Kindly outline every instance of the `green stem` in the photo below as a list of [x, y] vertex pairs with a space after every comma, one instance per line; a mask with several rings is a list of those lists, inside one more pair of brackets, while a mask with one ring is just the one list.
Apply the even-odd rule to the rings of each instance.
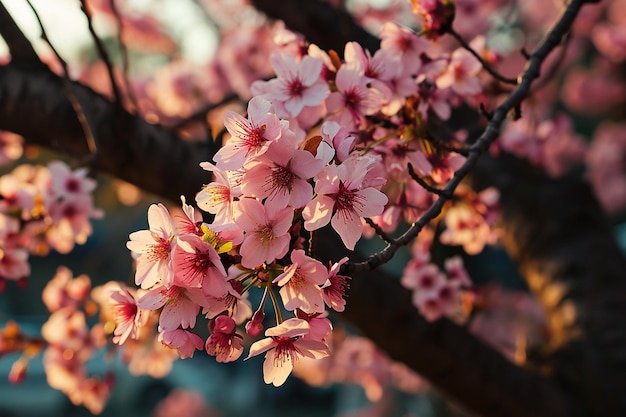
[[268, 281], [267, 286], [267, 290], [270, 296], [274, 309], [276, 317], [277, 325], [280, 325], [283, 321], [278, 300], [275, 293], [274, 294], [273, 288], [271, 282]]

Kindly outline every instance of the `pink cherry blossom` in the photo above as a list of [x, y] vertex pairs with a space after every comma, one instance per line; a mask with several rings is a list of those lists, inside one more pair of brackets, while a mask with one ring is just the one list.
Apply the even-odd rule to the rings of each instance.
[[47, 166], [50, 172], [52, 184], [52, 191], [57, 198], [70, 199], [78, 196], [92, 193], [97, 184], [95, 180], [87, 177], [88, 172], [86, 168], [80, 168], [73, 171], [62, 161], [52, 161]]
[[345, 310], [346, 301], [345, 299], [346, 291], [349, 286], [348, 282], [349, 276], [339, 275], [339, 273], [341, 266], [348, 261], [348, 257], [344, 257], [339, 262], [332, 264], [329, 270], [327, 282], [322, 287], [322, 296], [326, 304], [337, 312], [341, 312]]
[[234, 170], [241, 168], [247, 160], [254, 156], [258, 156], [266, 152], [271, 142], [281, 137], [281, 124], [277, 116], [271, 112], [272, 103], [261, 97], [253, 97], [248, 104], [248, 119], [234, 112], [228, 112], [224, 117], [224, 123], [231, 137], [228, 141], [214, 156], [214, 160], [218, 168]]
[[242, 337], [236, 333], [236, 322], [230, 317], [222, 315], [216, 317], [212, 333], [206, 341], [205, 347], [208, 354], [216, 357], [217, 362], [225, 363], [237, 360], [241, 355], [243, 351], [242, 341]]
[[178, 236], [172, 257], [172, 266], [174, 273], [173, 283], [178, 286], [192, 288], [203, 288], [205, 293], [216, 297], [224, 296], [228, 290], [226, 282], [227, 275], [219, 255], [213, 245], [204, 241], [200, 236], [188, 234], [188, 235]]
[[284, 306], [287, 310], [291, 310], [300, 309], [306, 313], [321, 313], [324, 309], [324, 302], [322, 296], [322, 292], [319, 286], [325, 283], [328, 275], [328, 271], [321, 262], [305, 255], [304, 250], [294, 250], [291, 254], [291, 258], [292, 264], [285, 268], [284, 272], [277, 277], [273, 282], [281, 287], [280, 293]]
[[173, 271], [171, 265], [171, 254], [173, 249], [174, 231], [174, 224], [167, 209], [164, 205], [159, 203], [158, 205], [153, 204], [149, 207], [148, 216], [149, 230], [143, 230], [131, 233], [129, 237], [131, 239], [127, 243], [127, 248], [138, 255], [136, 268], [135, 283], [145, 289], [152, 287], [159, 282], [167, 286], [171, 285], [173, 281]]
[[86, 300], [89, 295], [91, 284], [89, 277], [85, 274], [74, 278], [72, 272], [67, 267], [59, 266], [55, 275], [45, 286], [42, 293], [42, 298], [49, 311], [52, 312], [64, 307], [69, 306], [79, 307], [77, 306]]
[[302, 208], [311, 200], [313, 193], [313, 188], [308, 181], [316, 175], [322, 168], [323, 162], [313, 156], [309, 151], [299, 150], [287, 143], [283, 142], [287, 135], [285, 135], [277, 141], [276, 145], [283, 145], [280, 152], [273, 152], [274, 146], [262, 157], [248, 165], [242, 180], [242, 191], [245, 195], [254, 196], [261, 200], [265, 199], [264, 205], [275, 210], [283, 209], [289, 205], [295, 208]]
[[376, 89], [368, 87], [369, 79], [364, 76], [362, 70], [344, 65], [338, 70], [335, 81], [336, 85], [338, 91], [331, 93], [326, 102], [329, 113], [334, 114], [331, 119], [336, 121], [345, 126], [353, 127], [361, 125], [364, 121], [366, 115], [371, 115], [377, 113], [381, 108], [384, 97], [383, 93]]
[[471, 53], [464, 49], [460, 48], [453, 51], [450, 62], [442, 74], [437, 78], [436, 83], [437, 87], [442, 89], [446, 88], [450, 88], [456, 93], [462, 96], [467, 95], [475, 95], [481, 92], [481, 86], [477, 75], [482, 69], [482, 65]]
[[344, 244], [348, 249], [353, 250], [362, 233], [361, 217], [369, 217], [381, 214], [388, 198], [380, 191], [372, 187], [363, 187], [364, 180], [372, 164], [376, 162], [376, 158], [368, 156], [352, 157], [339, 166], [331, 165], [325, 168], [318, 176], [316, 180], [315, 191], [317, 195], [304, 209], [302, 214], [305, 221], [304, 225], [305, 229], [310, 231], [318, 229], [331, 222], [332, 226], [340, 236]]
[[106, 294], [108, 297], [108, 309], [115, 322], [116, 326], [114, 332], [113, 342], [122, 345], [129, 337], [135, 340], [138, 336], [140, 328], [146, 322], [147, 316], [138, 306], [135, 298], [126, 287], [118, 283], [112, 283], [106, 287]]
[[328, 356], [330, 352], [327, 345], [320, 341], [303, 339], [309, 332], [310, 327], [308, 322], [301, 319], [293, 318], [287, 320], [275, 327], [269, 329], [264, 333], [268, 337], [252, 344], [247, 359], [267, 351], [263, 367], [264, 380], [266, 384], [272, 384], [277, 387], [283, 384], [293, 369], [293, 365], [299, 358], [304, 357], [319, 359]]
[[215, 177], [215, 181], [205, 185], [195, 198], [196, 202], [201, 209], [215, 215], [214, 223], [221, 224], [232, 223], [233, 219], [232, 205], [235, 198], [239, 197], [241, 193], [238, 186], [238, 182], [232, 171], [221, 170], [209, 162], [204, 162], [199, 165], [204, 169], [213, 172]]
[[196, 317], [199, 311], [199, 305], [189, 299], [186, 289], [173, 285], [168, 288], [161, 284], [157, 284], [146, 292], [138, 299], [137, 304], [139, 307], [147, 310], [156, 310], [163, 307], [159, 317], [159, 332], [171, 331], [176, 329], [180, 326], [183, 328], [194, 328], [196, 321]]
[[240, 247], [240, 253], [242, 257], [241, 263], [244, 267], [251, 268], [270, 262], [285, 255], [289, 247], [290, 236], [289, 231], [293, 218], [293, 209], [289, 208], [274, 210], [269, 207], [265, 207], [257, 200], [250, 198], [244, 198], [237, 203], [235, 221], [245, 232], [244, 240]]
[[193, 356], [196, 350], [202, 350], [204, 346], [204, 341], [196, 334], [190, 331], [181, 329], [174, 329], [161, 332], [159, 334], [158, 340], [168, 347], [178, 350], [179, 356], [182, 359], [194, 357]]
[[297, 117], [305, 106], [316, 106], [322, 103], [330, 93], [327, 83], [321, 78], [322, 68], [322, 60], [308, 55], [304, 56], [300, 62], [296, 62], [295, 58], [289, 54], [273, 54], [270, 59], [278, 78], [274, 79], [269, 82], [270, 96], [273, 102], [275, 100], [282, 102], [284, 107], [291, 117]]

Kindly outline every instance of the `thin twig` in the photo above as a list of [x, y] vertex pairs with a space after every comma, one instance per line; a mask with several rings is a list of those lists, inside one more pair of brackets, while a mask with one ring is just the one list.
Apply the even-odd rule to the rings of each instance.
[[385, 243], [390, 244], [394, 242], [393, 238], [391, 237], [385, 232], [374, 222], [369, 218], [364, 218], [365, 222], [371, 227], [373, 228], [375, 232]]
[[118, 26], [117, 35], [118, 44], [119, 44], [122, 61], [123, 77], [126, 88], [127, 95], [136, 112], [139, 112], [139, 108], [137, 100], [132, 89], [129, 76], [129, 70], [130, 66], [129, 61], [128, 50], [123, 40], [123, 23], [121, 15], [116, 5], [115, 0], [109, 0], [111, 10], [117, 21]]
[[530, 55], [528, 64], [525, 70], [519, 78], [519, 83], [510, 95], [494, 110], [493, 115], [486, 128], [476, 142], [471, 146], [469, 154], [463, 165], [459, 168], [443, 190], [446, 194], [440, 196], [431, 206], [424, 215], [392, 243], [387, 245], [385, 249], [371, 255], [361, 262], [350, 262], [343, 265], [341, 273], [349, 275], [358, 272], [371, 270], [388, 262], [399, 248], [412, 242], [425, 225], [440, 214], [444, 205], [450, 196], [477, 163], [478, 159], [499, 136], [501, 126], [511, 110], [519, 107], [522, 101], [530, 95], [532, 83], [539, 77], [541, 65], [549, 54], [560, 44], [563, 37], [570, 27], [583, 5], [592, 0], [572, 0], [562, 13], [550, 31], [534, 52]]
[[450, 200], [451, 195], [447, 195], [444, 189], [440, 189], [433, 186], [429, 184], [423, 179], [417, 175], [414, 170], [412, 164], [408, 163], [408, 168], [409, 174], [413, 180], [414, 180], [421, 186], [426, 190], [439, 196], [443, 196]]
[[517, 85], [517, 79], [509, 78], [504, 76], [498, 72], [478, 53], [469, 45], [463, 37], [451, 28], [447, 33], [448, 33], [455, 38], [460, 45], [474, 56], [481, 64], [484, 69], [491, 75], [498, 80], [505, 83], [513, 85]]
[[98, 52], [106, 67], [114, 97], [116, 102], [117, 102], [121, 108], [123, 105], [122, 97], [116, 82], [112, 62], [108, 53], [103, 43], [95, 31], [91, 15], [87, 9], [86, 0], [80, 0], [82, 11], [87, 20], [89, 31], [96, 46]]
[[96, 140], [79, 100], [72, 90], [71, 83], [68, 72], [67, 63], [60, 55], [49, 39], [42, 21], [36, 10], [29, 0], [25, 0], [33, 12], [40, 27], [41, 33], [41, 37], [48, 45], [59, 61], [63, 71], [62, 84], [63, 82], [63, 91], [70, 102], [84, 133], [91, 156], [97, 155], [97, 149]]

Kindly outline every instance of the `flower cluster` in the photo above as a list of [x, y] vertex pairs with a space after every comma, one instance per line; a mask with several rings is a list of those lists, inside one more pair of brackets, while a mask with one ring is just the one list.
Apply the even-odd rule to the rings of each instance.
[[445, 261], [445, 273], [435, 264], [431, 262], [428, 253], [418, 252], [418, 255], [413, 258], [404, 269], [401, 282], [404, 287], [412, 291], [412, 299], [415, 306], [428, 321], [434, 321], [444, 316], [460, 321], [464, 319], [465, 312], [463, 308], [463, 295], [471, 285], [469, 276], [464, 268], [462, 260], [458, 255]]
[[96, 350], [104, 346], [106, 341], [100, 327], [89, 328], [87, 324], [89, 311], [88, 301], [91, 289], [90, 279], [84, 275], [73, 277], [71, 270], [60, 266], [55, 276], [48, 282], [43, 292], [43, 300], [51, 315], [41, 328], [41, 334], [46, 344], [43, 361], [48, 384], [66, 394], [74, 405], [83, 405], [94, 413], [101, 413], [109, 396], [113, 382], [113, 375], [97, 376], [88, 375], [86, 364]]
[[31, 253], [42, 255], [47, 253], [51, 248], [61, 253], [67, 253], [73, 249], [75, 244], [83, 244], [92, 232], [90, 219], [102, 217], [103, 213], [94, 207], [92, 193], [96, 185], [95, 180], [87, 177], [87, 170], [83, 168], [72, 170], [62, 161], [54, 161], [45, 166], [21, 165], [11, 172], [0, 177], [0, 282], [2, 286], [8, 281], [21, 281], [31, 273], [28, 258]]
[[[149, 229], [132, 233], [127, 246], [136, 260], [135, 283], [140, 287], [135, 298], [117, 293], [118, 310], [114, 342], [123, 344], [136, 338], [145, 324], [138, 317], [144, 314], [158, 315], [157, 338], [184, 358], [192, 356], [196, 350], [204, 350], [222, 363], [238, 359], [244, 353], [239, 325], [251, 336], [258, 337], [265, 328], [265, 303], [271, 301], [277, 326], [265, 329], [265, 337], [251, 345], [248, 358], [265, 352], [264, 381], [277, 386], [283, 384], [298, 359], [305, 357], [318, 359], [330, 355], [326, 339], [332, 328], [326, 316], [326, 308], [343, 311], [347, 278], [338, 273], [346, 257], [327, 269], [304, 244], [303, 234], [331, 225], [347, 249], [353, 250], [366, 230], [364, 219], [370, 219], [385, 231], [393, 232], [403, 220], [413, 222], [430, 206], [434, 197], [429, 187], [444, 186], [466, 158], [435, 143], [424, 125], [431, 118], [446, 120], [450, 115], [449, 99], [454, 97], [457, 103], [482, 91], [476, 77], [481, 65], [461, 49], [451, 54], [441, 53], [435, 44], [402, 27], [389, 23], [383, 28], [381, 49], [373, 55], [354, 42], [346, 44], [343, 61], [333, 52], [327, 53], [314, 45], [306, 45], [299, 36], [281, 36], [280, 51], [270, 56], [276, 78], [255, 82], [245, 115], [227, 111], [223, 121], [229, 136], [212, 161], [200, 165], [214, 176], [194, 198], [199, 208], [214, 216], [209, 224], [183, 199], [184, 218], [177, 223], [163, 204], [152, 205], [148, 212]], [[200, 311], [209, 321], [210, 336], [204, 341], [195, 328]], [[246, 293], [255, 287], [263, 291], [263, 297], [254, 314]]]

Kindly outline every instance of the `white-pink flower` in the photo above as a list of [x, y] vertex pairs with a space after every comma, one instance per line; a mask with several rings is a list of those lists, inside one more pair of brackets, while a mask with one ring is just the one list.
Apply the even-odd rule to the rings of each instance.
[[[307, 182], [321, 171], [324, 162], [314, 157], [309, 151], [295, 149], [295, 143], [292, 147], [290, 141], [284, 142], [285, 134], [264, 156], [249, 164], [242, 179], [242, 190], [243, 194], [256, 197], [261, 200], [265, 199], [264, 205], [276, 210], [283, 209], [289, 205], [295, 208], [302, 208], [311, 200], [313, 193], [313, 187]], [[283, 144], [280, 152], [272, 150]]]
[[232, 223], [233, 216], [232, 205], [235, 198], [241, 195], [233, 171], [226, 171], [218, 168], [209, 162], [204, 162], [199, 165], [204, 169], [213, 172], [216, 180], [206, 185], [205, 185], [195, 198], [196, 202], [201, 209], [215, 215], [214, 223], [221, 224]]
[[460, 48], [453, 51], [449, 64], [444, 71], [436, 80], [437, 87], [442, 89], [450, 87], [456, 93], [460, 95], [474, 95], [480, 93], [481, 89], [481, 85], [477, 75], [481, 71], [482, 67], [481, 63], [469, 52], [464, 49]]
[[236, 170], [241, 168], [248, 159], [265, 153], [271, 142], [281, 137], [281, 123], [277, 116], [271, 112], [272, 104], [267, 100], [261, 97], [253, 97], [248, 104], [248, 117], [245, 118], [234, 112], [228, 112], [224, 117], [224, 124], [231, 136], [227, 143], [214, 155], [214, 160], [220, 169]]
[[191, 331], [180, 329], [174, 329], [159, 333], [158, 339], [160, 342], [169, 347], [178, 350], [180, 358], [183, 359], [192, 357], [196, 350], [202, 350], [204, 346], [204, 342], [201, 337]]
[[291, 258], [292, 264], [285, 268], [284, 272], [277, 277], [272, 281], [281, 287], [280, 294], [285, 308], [292, 311], [298, 308], [307, 313], [320, 313], [324, 311], [324, 303], [320, 286], [326, 282], [328, 275], [328, 271], [321, 262], [305, 255], [303, 250], [298, 249], [291, 252]]
[[178, 237], [177, 241], [172, 257], [172, 267], [174, 271], [174, 276], [173, 283], [178, 286], [190, 288], [203, 288], [204, 293], [216, 297], [223, 297], [228, 291], [228, 287], [226, 281], [227, 274], [216, 250], [211, 244], [206, 242], [200, 237], [196, 235], [189, 234]]
[[271, 80], [268, 85], [268, 92], [271, 99], [280, 101], [291, 117], [297, 117], [305, 106], [317, 106], [323, 102], [330, 93], [327, 82], [321, 77], [323, 61], [308, 55], [304, 56], [300, 62], [296, 62], [295, 57], [289, 54], [273, 54], [270, 59], [278, 78]]
[[173, 248], [174, 232], [174, 225], [167, 209], [164, 205], [159, 203], [158, 205], [153, 204], [149, 207], [148, 216], [149, 230], [143, 230], [131, 233], [129, 237], [131, 239], [127, 243], [127, 248], [138, 255], [136, 268], [135, 283], [145, 289], [149, 288], [159, 282], [167, 286], [171, 285], [173, 278], [173, 271], [171, 265], [171, 253]]
[[241, 264], [247, 268], [253, 268], [266, 262], [268, 263], [284, 256], [289, 248], [290, 237], [289, 230], [292, 224], [293, 216], [293, 208], [274, 210], [270, 207], [264, 207], [257, 199], [245, 198], [236, 203], [235, 223], [245, 231], [244, 240], [239, 250], [242, 257]]
[[366, 175], [377, 158], [366, 156], [348, 158], [340, 166], [332, 165], [325, 168], [317, 177], [315, 187], [316, 196], [304, 209], [302, 214], [305, 221], [304, 225], [305, 229], [310, 231], [318, 229], [330, 223], [340, 236], [344, 244], [348, 249], [353, 250], [363, 231], [361, 217], [377, 216], [381, 214], [388, 200], [385, 194], [374, 188], [363, 186]]
[[330, 114], [334, 113], [332, 119], [345, 126], [353, 127], [358, 125], [365, 120], [365, 116], [375, 114], [380, 110], [383, 103], [384, 97], [383, 93], [376, 89], [368, 87], [370, 80], [364, 76], [361, 69], [343, 65], [337, 72], [335, 82], [338, 91], [331, 93], [326, 102]]
[[251, 347], [247, 358], [266, 352], [263, 368], [264, 380], [266, 384], [272, 384], [277, 387], [283, 384], [293, 369], [293, 365], [299, 358], [304, 357], [319, 359], [331, 355], [328, 347], [324, 342], [302, 338], [310, 332], [309, 322], [301, 319], [293, 318], [287, 320], [275, 327], [269, 329], [264, 333], [268, 337], [254, 343]]
[[137, 304], [139, 307], [147, 310], [156, 310], [163, 307], [159, 317], [159, 332], [163, 332], [177, 329], [180, 325], [183, 328], [194, 328], [196, 321], [196, 317], [199, 311], [199, 305], [189, 299], [185, 288], [172, 285], [168, 288], [161, 284], [157, 284], [138, 299]]

